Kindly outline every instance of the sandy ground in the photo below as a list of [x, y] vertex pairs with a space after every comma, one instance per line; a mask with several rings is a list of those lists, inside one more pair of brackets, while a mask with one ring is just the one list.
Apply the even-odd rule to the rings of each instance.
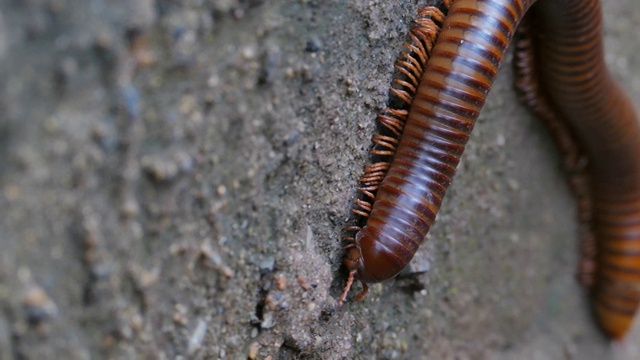
[[[509, 55], [481, 116], [436, 223], [407, 276], [373, 287], [365, 301], [334, 309], [344, 278], [339, 270], [341, 229], [348, 221], [357, 178], [366, 162], [376, 113], [385, 106], [395, 58], [420, 3], [379, 1], [145, 0], [0, 0], [0, 235], [0, 359], [183, 358], [360, 359], [632, 359], [640, 357], [638, 330], [623, 344], [610, 344], [597, 329], [588, 310], [588, 299], [572, 278], [577, 259], [576, 213], [553, 146], [541, 125], [517, 102], [513, 89]], [[640, 3], [635, 0], [605, 0], [607, 63], [634, 99], [640, 99]]]

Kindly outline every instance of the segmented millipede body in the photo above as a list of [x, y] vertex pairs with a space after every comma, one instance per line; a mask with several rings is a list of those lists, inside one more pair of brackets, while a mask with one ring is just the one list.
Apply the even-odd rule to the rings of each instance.
[[[357, 201], [354, 211], [365, 220], [351, 229], [356, 231], [348, 246], [343, 263], [349, 272], [349, 279], [339, 302], [343, 302], [355, 278], [363, 282], [363, 290], [356, 299], [364, 298], [368, 283], [379, 282], [395, 276], [408, 265], [432, 225], [484, 102], [519, 24], [526, 15], [526, 25], [517, 41], [515, 60], [518, 90], [522, 99], [544, 121], [563, 154], [570, 182], [577, 198], [583, 246], [579, 277], [594, 293], [596, 315], [605, 332], [616, 339], [624, 336], [640, 303], [640, 127], [631, 103], [607, 71], [603, 56], [601, 8], [598, 0], [455, 0], [444, 2], [447, 13], [442, 22], [432, 16], [435, 27], [430, 35], [417, 38], [426, 50], [415, 49], [415, 39], [408, 43], [409, 52], [400, 56], [408, 63], [418, 63], [410, 72], [415, 79], [404, 77], [405, 84], [395, 81], [410, 98], [404, 99], [409, 109], [393, 109], [386, 123], [380, 120], [382, 130], [374, 138], [374, 155], [391, 157], [369, 165], [360, 181], [362, 197]], [[434, 38], [435, 46], [425, 43]]]

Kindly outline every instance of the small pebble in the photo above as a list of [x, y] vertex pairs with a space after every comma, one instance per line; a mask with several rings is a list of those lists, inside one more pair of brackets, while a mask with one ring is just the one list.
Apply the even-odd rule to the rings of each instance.
[[302, 276], [299, 276], [297, 279], [298, 284], [305, 290], [307, 291], [311, 289], [311, 286], [306, 278]]
[[284, 290], [286, 287], [286, 282], [287, 284], [286, 277], [283, 275], [285, 274], [279, 274], [275, 276], [276, 282], [276, 286], [278, 290]]
[[251, 359], [256, 359], [257, 357], [260, 346], [259, 343], [255, 342], [253, 342], [249, 347], [248, 358]]
[[200, 319], [197, 324], [189, 340], [187, 350], [187, 355], [193, 355], [201, 346], [206, 334], [207, 329], [207, 325], [204, 320]]
[[317, 52], [321, 50], [322, 48], [322, 43], [320, 39], [316, 36], [312, 36], [307, 42], [306, 44], [305, 51], [310, 52]]
[[57, 307], [53, 301], [42, 288], [35, 286], [27, 291], [23, 299], [23, 304], [24, 304], [28, 322], [33, 325], [37, 325], [54, 317], [57, 313]]
[[264, 329], [269, 329], [275, 326], [274, 313], [272, 312], [267, 312], [264, 316], [263, 320], [261, 322], [260, 327]]
[[275, 257], [271, 256], [266, 256], [262, 261], [259, 266], [261, 274], [265, 274], [270, 272], [274, 270], [275, 264]]
[[294, 130], [287, 135], [284, 141], [284, 145], [287, 147], [289, 147], [296, 143], [300, 136], [300, 134], [299, 132]]

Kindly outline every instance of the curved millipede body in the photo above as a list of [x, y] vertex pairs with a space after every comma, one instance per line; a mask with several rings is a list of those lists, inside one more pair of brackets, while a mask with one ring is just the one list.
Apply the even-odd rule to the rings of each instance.
[[[432, 225], [484, 102], [518, 26], [525, 16], [527, 25], [516, 45], [517, 87], [524, 102], [543, 119], [564, 155], [570, 182], [579, 202], [583, 256], [579, 270], [580, 280], [594, 291], [596, 315], [605, 332], [615, 338], [621, 338], [628, 329], [640, 302], [640, 128], [631, 103], [613, 80], [605, 66], [601, 33], [602, 17], [598, 0], [455, 0], [446, 2], [448, 10], [428, 59], [417, 67], [421, 79], [401, 85], [410, 90], [408, 115], [380, 115], [389, 119], [391, 135], [377, 134], [374, 138], [374, 150], [391, 159], [370, 164], [361, 180], [361, 192], [365, 197], [357, 202], [355, 212], [365, 218], [365, 224], [350, 229], [356, 230], [343, 261], [349, 272], [349, 279], [339, 302], [343, 302], [354, 279], [360, 280], [365, 288], [356, 298], [361, 299], [366, 293], [367, 283], [380, 282], [395, 276], [408, 265]], [[423, 52], [412, 50], [405, 62], [415, 60]]]

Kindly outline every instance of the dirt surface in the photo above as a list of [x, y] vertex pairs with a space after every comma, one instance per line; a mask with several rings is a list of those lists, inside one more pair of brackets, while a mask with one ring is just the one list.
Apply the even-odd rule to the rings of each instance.
[[[639, 330], [624, 343], [609, 345], [590, 317], [587, 298], [572, 277], [577, 261], [576, 213], [553, 146], [541, 125], [518, 103], [513, 90], [509, 56], [481, 116], [436, 223], [407, 277], [374, 286], [365, 301], [334, 308], [345, 278], [340, 269], [342, 227], [347, 223], [358, 177], [366, 161], [376, 113], [385, 106], [394, 62], [420, 2], [367, 0], [335, 1], [187, 0], [0, 0], [0, 280], [0, 359], [178, 358], [365, 359], [638, 359]], [[640, 3], [634, 0], [605, 0], [604, 5], [608, 64], [634, 99], [640, 99]]]

